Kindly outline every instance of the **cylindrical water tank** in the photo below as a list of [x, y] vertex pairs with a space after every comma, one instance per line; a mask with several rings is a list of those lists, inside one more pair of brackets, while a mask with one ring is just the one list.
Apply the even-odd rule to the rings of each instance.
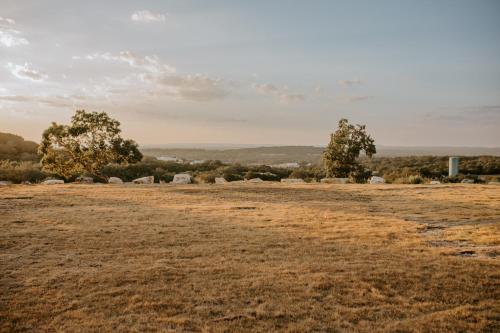
[[457, 157], [450, 157], [449, 160], [449, 175], [450, 177], [458, 175], [459, 171], [459, 158]]

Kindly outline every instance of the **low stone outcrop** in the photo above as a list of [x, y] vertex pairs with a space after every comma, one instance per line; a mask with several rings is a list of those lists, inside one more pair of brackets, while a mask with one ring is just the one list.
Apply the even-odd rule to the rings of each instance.
[[349, 180], [348, 178], [323, 178], [322, 180], [321, 178], [321, 183], [334, 184], [347, 184]]
[[91, 184], [95, 182], [94, 181], [92, 177], [82, 176], [80, 176], [75, 179], [75, 183], [87, 184]]
[[298, 178], [283, 178], [282, 180], [281, 178], [281, 183], [294, 184], [299, 184], [304, 183], [306, 182], [302, 179]]
[[436, 185], [441, 184], [441, 182], [436, 180], [431, 181], [429, 184], [432, 185]]
[[108, 183], [111, 184], [123, 184], [123, 183], [122, 179], [121, 179], [117, 177], [111, 177], [108, 179]]
[[0, 181], [0, 186], [3, 186], [12, 185], [12, 182], [10, 181]]
[[154, 182], [154, 176], [145, 176], [147, 177], [143, 177], [135, 179], [132, 182], [135, 184], [153, 184]]
[[264, 181], [260, 178], [253, 178], [247, 181], [250, 183], [261, 183]]
[[191, 176], [188, 174], [176, 174], [173, 179], [171, 183], [174, 184], [189, 184], [193, 181], [191, 181]]
[[225, 178], [221, 177], [216, 177], [215, 180], [215, 184], [226, 184], [227, 182], [227, 180]]
[[50, 180], [46, 180], [41, 183], [43, 185], [53, 185], [64, 184], [64, 180], [52, 179], [48, 179]]
[[472, 179], [464, 179], [460, 182], [463, 184], [474, 184], [474, 180]]
[[376, 176], [372, 176], [369, 181], [370, 184], [385, 184], [385, 179], [381, 177]]

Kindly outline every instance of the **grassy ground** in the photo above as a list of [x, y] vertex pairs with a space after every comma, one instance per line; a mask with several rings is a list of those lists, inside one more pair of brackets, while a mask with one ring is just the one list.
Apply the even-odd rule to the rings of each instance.
[[0, 186], [0, 332], [116, 332], [120, 331], [255, 332], [283, 331], [292, 332], [467, 332], [498, 332], [500, 328], [500, 187], [481, 185], [420, 186], [239, 184], [235, 185], [116, 185]]

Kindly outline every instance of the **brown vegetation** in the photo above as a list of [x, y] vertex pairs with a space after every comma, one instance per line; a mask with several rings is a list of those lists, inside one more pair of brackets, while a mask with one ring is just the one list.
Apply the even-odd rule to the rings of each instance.
[[378, 332], [500, 331], [500, 267], [498, 256], [500, 249], [500, 188], [496, 186], [473, 185], [414, 186], [239, 184], [224, 185], [116, 185], [4, 186], [0, 191], [0, 332], [38, 331], [84, 332], [151, 331], [221, 332], [250, 331], [326, 332], [347, 331]]

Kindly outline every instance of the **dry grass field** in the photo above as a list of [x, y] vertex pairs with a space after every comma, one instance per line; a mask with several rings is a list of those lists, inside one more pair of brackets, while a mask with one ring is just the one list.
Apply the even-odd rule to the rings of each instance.
[[218, 185], [117, 185], [5, 186], [0, 189], [0, 332], [268, 332], [500, 332], [500, 186], [488, 185], [307, 185], [259, 184]]

